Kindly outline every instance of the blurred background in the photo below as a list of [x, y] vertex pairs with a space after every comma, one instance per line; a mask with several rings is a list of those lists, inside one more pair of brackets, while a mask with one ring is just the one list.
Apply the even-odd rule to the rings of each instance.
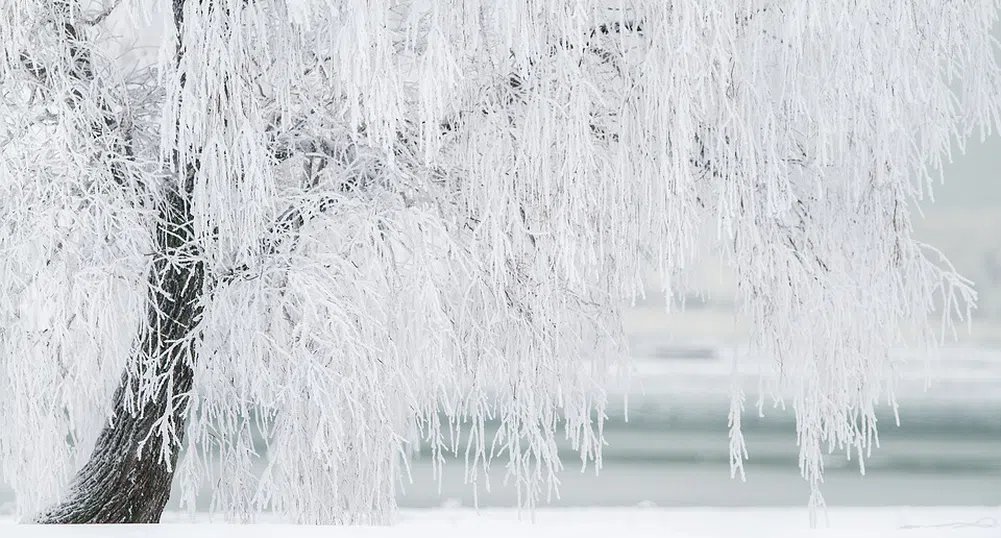
[[[745, 328], [734, 315], [733, 282], [727, 271], [708, 263], [694, 271], [695, 293], [687, 301], [686, 310], [669, 313], [656, 292], [627, 311], [626, 322], [636, 366], [629, 402], [629, 422], [623, 421], [623, 393], [612, 393], [602, 471], [596, 476], [592, 467], [581, 473], [579, 456], [565, 445], [562, 455], [567, 469], [560, 473], [560, 496], [550, 502], [559, 506], [802, 506], [808, 501], [808, 485], [800, 478], [793, 411], [773, 407], [769, 399], [761, 417], [754, 406], [758, 396], [756, 377], [748, 372], [742, 379], [748, 402], [743, 428], [749, 451], [745, 482], [730, 476], [727, 419], [732, 357], [744, 348]], [[946, 183], [935, 189], [936, 202], [923, 204], [924, 217], [915, 220], [919, 237], [942, 250], [961, 273], [975, 282], [980, 300], [969, 331], [943, 352], [939, 360], [929, 363], [917, 352], [900, 350], [909, 359], [898, 394], [900, 425], [896, 427], [892, 408], [880, 407], [879, 447], [868, 460], [864, 478], [855, 459], [838, 452], [828, 457], [823, 493], [830, 506], [1001, 505], [1001, 138], [996, 135], [983, 143], [974, 143], [945, 170]], [[412, 462], [412, 483], [402, 488], [398, 503], [403, 507], [473, 506], [473, 489], [463, 482], [462, 461], [450, 462], [440, 483], [433, 478], [431, 461], [426, 453]], [[515, 488], [504, 485], [503, 459], [490, 472], [491, 492], [479, 491], [480, 507], [515, 505]], [[13, 492], [0, 482], [0, 514], [12, 512]], [[746, 357], [750, 365], [761, 359]]]
[[[624, 419], [624, 391], [612, 392], [601, 473], [595, 476], [593, 466], [582, 472], [579, 456], [565, 443], [561, 452], [566, 468], [559, 474], [560, 496], [549, 501], [555, 506], [716, 506], [721, 507], [806, 506], [810, 490], [799, 474], [794, 413], [766, 401], [761, 417], [755, 407], [759, 393], [755, 366], [761, 359], [744, 354], [745, 328], [734, 314], [733, 282], [728, 272], [709, 261], [696, 269], [685, 310], [668, 313], [662, 297], [655, 292], [627, 310], [625, 322], [635, 362], [628, 423]], [[1001, 137], [974, 145], [945, 170], [946, 183], [935, 190], [936, 202], [923, 205], [925, 217], [916, 222], [920, 238], [940, 248], [963, 274], [974, 281], [980, 298], [969, 332], [965, 332], [933, 362], [915, 351], [899, 350], [908, 359], [897, 394], [900, 423], [897, 427], [891, 407], [879, 408], [879, 446], [867, 460], [865, 477], [860, 472], [857, 459], [838, 452], [827, 457], [823, 493], [829, 506], [892, 506], [1001, 505]], [[412, 482], [401, 487], [398, 504], [406, 508], [474, 506], [474, 490], [464, 482], [463, 461], [451, 461], [440, 481], [434, 478], [430, 457], [425, 452], [411, 463]], [[731, 477], [727, 421], [733, 357], [741, 353], [741, 382], [748, 400], [742, 424], [750, 455], [745, 463], [746, 481]], [[516, 489], [504, 485], [505, 468], [501, 457], [489, 471], [490, 492], [480, 490], [476, 499], [480, 507], [511, 506], [517, 503]], [[13, 512], [13, 492], [0, 482], [0, 514]], [[179, 507], [175, 498], [168, 509]]]
[[[719, 507], [806, 506], [810, 490], [799, 474], [794, 413], [766, 401], [761, 417], [755, 407], [759, 393], [755, 366], [761, 359], [744, 354], [745, 327], [734, 314], [733, 282], [727, 271], [709, 261], [696, 269], [685, 310], [668, 313], [662, 298], [656, 292], [627, 310], [625, 322], [635, 362], [628, 423], [624, 419], [624, 391], [612, 392], [601, 473], [595, 476], [593, 466], [582, 472], [579, 456], [565, 443], [561, 452], [566, 468], [559, 474], [560, 496], [549, 501], [555, 506], [715, 506]], [[916, 222], [920, 238], [942, 250], [962, 274], [974, 280], [980, 299], [970, 328], [934, 362], [914, 351], [899, 350], [907, 360], [898, 389], [899, 427], [889, 406], [879, 408], [879, 446], [867, 460], [863, 477], [856, 457], [849, 461], [841, 451], [827, 457], [823, 493], [829, 506], [892, 506], [1001, 505], [1001, 138], [996, 136], [981, 144], [973, 144], [945, 170], [946, 183], [936, 189], [936, 202], [924, 204], [925, 217]], [[429, 455], [425, 453], [411, 462], [412, 483], [400, 487], [399, 504], [406, 508], [474, 506], [474, 492], [463, 480], [463, 461], [451, 461], [441, 481], [435, 480]], [[734, 353], [741, 353], [742, 374], [739, 379], [748, 397], [742, 424], [750, 455], [745, 464], [746, 481], [731, 477], [727, 420]], [[504, 485], [505, 468], [500, 457], [489, 472], [491, 491], [478, 491], [479, 507], [516, 505], [516, 489]], [[13, 512], [13, 492], [0, 482], [0, 514]], [[168, 509], [179, 507], [175, 498]]]
[[[559, 498], [551, 503], [562, 506], [805, 506], [810, 491], [799, 470], [793, 409], [774, 408], [768, 398], [760, 418], [755, 407], [759, 394], [754, 364], [761, 359], [744, 356], [745, 328], [734, 314], [734, 284], [728, 272], [710, 262], [699, 268], [693, 280], [698, 292], [687, 299], [686, 310], [669, 314], [656, 292], [627, 311], [626, 323], [636, 367], [629, 402], [629, 422], [623, 421], [622, 394], [612, 394], [601, 473], [581, 472], [579, 456], [566, 446]], [[1001, 505], [1001, 138], [995, 135], [983, 143], [973, 143], [944, 170], [946, 183], [935, 188], [935, 202], [923, 204], [924, 218], [915, 216], [918, 238], [941, 249], [961, 273], [975, 282], [980, 301], [969, 330], [931, 362], [918, 352], [899, 350], [907, 361], [898, 390], [899, 428], [889, 405], [878, 409], [880, 445], [867, 460], [863, 477], [856, 460], [839, 451], [827, 457], [823, 495], [830, 506], [890, 506]], [[413, 462], [414, 484], [407, 486], [399, 501], [404, 507], [471, 506], [475, 500], [469, 486], [463, 483], [462, 461], [449, 466], [440, 485], [433, 480], [430, 461], [425, 458]], [[740, 352], [747, 403], [742, 423], [750, 458], [745, 462], [746, 482], [730, 476], [727, 418], [733, 354]], [[491, 492], [479, 492], [479, 506], [509, 506], [516, 503], [515, 488], [502, 486], [505, 470], [500, 464], [490, 472]]]
[[[635, 359], [634, 389], [629, 396], [629, 422], [623, 420], [623, 394], [612, 393], [602, 471], [596, 476], [592, 467], [581, 473], [579, 456], [566, 446], [561, 451], [566, 468], [560, 475], [560, 498], [550, 501], [557, 506], [805, 506], [809, 487], [800, 477], [793, 410], [773, 408], [769, 399], [761, 418], [754, 407], [758, 394], [752, 367], [740, 380], [748, 394], [743, 429], [749, 451], [745, 481], [730, 476], [727, 421], [732, 357], [744, 349], [745, 328], [734, 315], [732, 276], [709, 262], [694, 272], [695, 291], [683, 312], [668, 313], [657, 292], [628, 310], [625, 321]], [[879, 408], [879, 446], [867, 461], [865, 477], [861, 475], [856, 457], [849, 462], [842, 452], [827, 457], [823, 493], [830, 506], [886, 506], [1001, 505], [1001, 138], [996, 134], [983, 143], [971, 141], [964, 156], [954, 152], [956, 161], [945, 168], [945, 183], [935, 188], [935, 201], [923, 204], [924, 218], [915, 217], [918, 237], [943, 251], [961, 274], [975, 281], [980, 300], [969, 331], [930, 364], [917, 352], [900, 350], [909, 360], [898, 393], [900, 427], [889, 407]], [[473, 506], [472, 488], [463, 482], [462, 461], [450, 462], [440, 482], [434, 479], [428, 454], [411, 463], [412, 483], [401, 489], [399, 504], [403, 507]], [[503, 485], [505, 470], [500, 459], [490, 472], [491, 491], [477, 494], [480, 507], [515, 505], [515, 488]], [[13, 492], [0, 481], [0, 514], [12, 512]], [[741, 357], [752, 365], [761, 358]]]

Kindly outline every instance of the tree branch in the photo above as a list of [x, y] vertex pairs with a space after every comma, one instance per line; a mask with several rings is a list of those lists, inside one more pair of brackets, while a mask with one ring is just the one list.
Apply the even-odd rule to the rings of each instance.
[[81, 23], [88, 26], [94, 26], [99, 24], [105, 20], [121, 4], [122, 0], [115, 0], [112, 4], [96, 14], [92, 18], [88, 19], [85, 18], [81, 19]]
[[[70, 107], [75, 109], [81, 105], [86, 97], [84, 88], [92, 85], [94, 80], [94, 69], [90, 50], [86, 46], [76, 26], [67, 19], [56, 23], [66, 41], [69, 64], [66, 72], [73, 83], [68, 100]], [[94, 98], [94, 103], [100, 115], [97, 121], [91, 123], [91, 132], [94, 138], [102, 138], [110, 135], [113, 139], [110, 143], [113, 152], [123, 156], [128, 160], [134, 159], [133, 138], [123, 123], [119, 120], [103, 95], [98, 94]], [[20, 60], [23, 67], [45, 87], [51, 87], [54, 82], [52, 68], [34, 60], [27, 51], [20, 53]], [[123, 164], [116, 159], [112, 159], [108, 164], [112, 177], [116, 184], [124, 187], [129, 184], [129, 175]]]

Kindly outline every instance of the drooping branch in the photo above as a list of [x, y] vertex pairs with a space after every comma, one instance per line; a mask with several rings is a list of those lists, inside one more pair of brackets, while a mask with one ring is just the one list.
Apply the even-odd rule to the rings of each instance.
[[[186, 176], [175, 189], [168, 187], [158, 208], [154, 234], [156, 252], [148, 278], [147, 319], [140, 330], [132, 355], [113, 398], [110, 418], [99, 437], [89, 460], [73, 479], [68, 495], [36, 518], [38, 523], [158, 523], [169, 496], [178, 457], [184, 440], [186, 415], [193, 383], [193, 365], [201, 315], [205, 268], [195, 236], [189, 191], [183, 190], [197, 171], [197, 163], [175, 163], [175, 173]], [[93, 69], [73, 25], [66, 23], [64, 28], [73, 61], [71, 75], [80, 82], [93, 76]], [[105, 126], [114, 125], [109, 107], [101, 101], [98, 108], [105, 112]], [[76, 97], [81, 101], [86, 97], [81, 91]]]
[[[145, 183], [134, 178], [134, 172], [130, 172], [134, 157], [133, 138], [127, 121], [123, 121], [113, 110], [104, 93], [92, 94], [85, 89], [94, 86], [95, 74], [90, 48], [80, 34], [76, 24], [68, 19], [56, 23], [67, 48], [65, 57], [69, 60], [66, 72], [72, 85], [67, 103], [72, 110], [84, 105], [83, 100], [91, 99], [99, 117], [90, 122], [90, 134], [94, 140], [109, 140], [107, 165], [114, 182], [122, 187], [130, 186], [140, 191], [145, 191]], [[56, 82], [52, 77], [53, 69], [34, 60], [28, 52], [22, 52], [20, 58], [22, 66], [44, 86], [49, 87]]]
[[114, 0], [110, 5], [106, 6], [101, 10], [86, 18], [81, 19], [81, 23], [88, 26], [95, 26], [100, 24], [108, 17], [122, 4], [122, 0]]
[[[437, 419], [499, 420], [505, 439], [469, 438], [478, 459], [494, 446], [507, 451], [513, 479], [533, 489], [559, 464], [554, 432], [560, 420], [583, 436], [582, 457], [601, 457], [591, 416], [604, 417], [600, 396], [590, 397], [608, 356], [619, 356], [617, 301], [643, 288], [641, 272], [651, 260], [669, 277], [690, 263], [702, 223], [717, 218], [719, 247], [731, 258], [762, 355], [777, 355], [801, 389], [795, 401], [805, 475], [816, 484], [821, 443], [860, 443], [843, 410], [870, 412], [880, 363], [905, 322], [927, 316], [923, 301], [946, 274], [929, 271], [908, 234], [906, 189], [898, 171], [941, 150], [939, 134], [972, 117], [996, 117], [996, 106], [928, 107], [950, 97], [936, 67], [944, 63], [970, 72], [966, 100], [994, 103], [993, 61], [982, 54], [987, 34], [970, 13], [907, 5], [913, 20], [894, 28], [896, 7], [867, 9], [874, 25], [825, 24], [863, 16], [848, 3], [789, 15], [758, 2], [675, 14], [664, 1], [634, 2], [623, 12], [595, 4], [572, 21], [562, 12], [493, 11], [475, 29], [459, 0], [391, 3], [413, 8], [402, 18], [379, 11], [382, 3], [338, 3], [336, 13], [314, 2], [290, 17], [265, 3], [198, 2], [197, 23], [180, 32], [186, 2], [172, 0], [179, 51], [192, 51], [169, 80], [161, 147], [178, 152], [167, 166], [174, 189], [148, 232], [134, 232], [136, 261], [155, 234], [145, 321], [175, 334], [160, 344], [141, 331], [129, 367], [121, 385], [97, 460], [137, 467], [138, 475], [93, 463], [94, 488], [152, 489], [159, 504], [180, 442], [190, 388], [186, 372], [197, 347], [198, 405], [187, 442], [210, 447], [217, 431], [242, 438], [219, 450], [223, 480], [250, 469], [255, 445], [238, 433], [252, 404], [279, 410], [283, 424], [269, 440], [270, 471], [261, 480], [240, 474], [213, 501], [237, 514], [274, 507], [303, 522], [389, 520], [398, 449], [411, 424], [425, 422], [433, 451], [444, 448]], [[108, 20], [104, 0], [96, 17], [85, 11], [76, 36], [46, 21], [60, 37], [2, 57], [51, 90], [46, 115], [89, 147], [66, 160], [87, 175], [124, 155], [108, 136], [128, 132], [130, 117], [115, 94], [101, 89], [104, 67], [87, 41], [89, 21]], [[91, 500], [105, 520], [154, 520], [157, 509], [125, 494]], [[595, 357], [594, 378], [578, 377], [582, 358]], [[269, 278], [213, 289], [223, 279], [254, 279], [258, 270]], [[288, 260], [286, 279], [274, 283], [268, 270]], [[121, 223], [136, 231], [147, 215], [137, 210]], [[857, 145], [840, 151], [847, 132]], [[64, 352], [59, 362], [88, 360]], [[891, 45], [882, 55], [855, 54]], [[878, 160], [855, 150], [871, 146]], [[739, 412], [730, 433], [739, 439]], [[488, 392], [508, 401], [488, 404]], [[287, 117], [267, 122], [276, 108]], [[192, 292], [190, 308], [177, 303]], [[663, 291], [678, 290], [666, 277]]]
[[62, 524], [103, 523], [158, 523], [168, 498], [178, 456], [184, 439], [184, 424], [193, 377], [194, 345], [202, 309], [201, 302], [204, 268], [193, 248], [190, 208], [186, 198], [173, 191], [161, 207], [157, 220], [156, 241], [158, 253], [150, 273], [147, 328], [141, 335], [131, 361], [112, 400], [112, 416], [100, 435], [90, 458], [73, 480], [68, 495], [36, 518], [37, 523]]

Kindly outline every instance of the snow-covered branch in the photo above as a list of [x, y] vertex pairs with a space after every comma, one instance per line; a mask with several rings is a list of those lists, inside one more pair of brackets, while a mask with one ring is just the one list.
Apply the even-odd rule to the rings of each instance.
[[[874, 440], [874, 407], [893, 396], [893, 347], [940, 344], [975, 298], [968, 282], [912, 237], [910, 209], [930, 191], [931, 173], [954, 142], [999, 127], [1001, 80], [991, 28], [998, 16], [997, 0], [852, 2], [603, 0], [258, 2], [236, 0], [141, 2], [10, 0], [0, 10], [0, 200], [0, 333], [0, 417], [0, 457], [25, 513], [51, 503], [94, 444], [112, 405], [159, 401], [155, 424], [144, 426], [164, 451], [184, 437], [190, 454], [177, 469], [188, 495], [206, 475], [216, 478], [215, 507], [235, 517], [274, 507], [302, 521], [389, 521], [408, 452], [423, 438], [438, 462], [447, 451], [467, 455], [466, 476], [475, 483], [483, 467], [501, 457], [528, 506], [555, 488], [557, 430], [562, 429], [586, 462], [600, 462], [606, 384], [625, 352], [619, 305], [645, 292], [643, 274], [653, 263], [670, 297], [702, 244], [711, 244], [739, 278], [740, 304], [758, 350], [772, 357], [797, 414], [802, 471], [819, 505], [823, 453], [838, 449], [866, 455]], [[743, 470], [742, 398], [736, 393], [730, 414], [733, 473]], [[269, 443], [267, 472], [254, 476], [254, 434]], [[173, 368], [191, 368], [190, 391]], [[496, 437], [484, 435], [487, 419], [499, 421]], [[157, 353], [135, 353], [152, 341]]]

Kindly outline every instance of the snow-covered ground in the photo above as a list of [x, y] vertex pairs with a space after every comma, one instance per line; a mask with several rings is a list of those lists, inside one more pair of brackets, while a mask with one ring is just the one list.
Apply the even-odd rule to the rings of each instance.
[[[14, 524], [11, 520], [0, 523], [0, 534], [3, 538], [94, 537], [125, 538], [203, 538], [261, 538], [266, 537], [299, 538], [319, 537], [358, 538], [398, 537], [417, 538], [461, 537], [478, 538], [647, 538], [785, 538], [794, 537], [863, 538], [998, 538], [1001, 534], [1001, 507], [919, 508], [896, 507], [875, 509], [829, 509], [827, 523], [822, 518], [818, 529], [810, 530], [806, 509], [669, 509], [623, 508], [542, 509], [536, 512], [534, 523], [512, 510], [475, 511], [446, 509], [402, 512], [396, 525], [389, 527], [344, 527], [298, 526], [280, 524], [236, 525], [203, 522], [169, 523], [157, 526], [134, 526], [46, 527]], [[180, 521], [182, 516], [172, 515], [171, 520]]]

